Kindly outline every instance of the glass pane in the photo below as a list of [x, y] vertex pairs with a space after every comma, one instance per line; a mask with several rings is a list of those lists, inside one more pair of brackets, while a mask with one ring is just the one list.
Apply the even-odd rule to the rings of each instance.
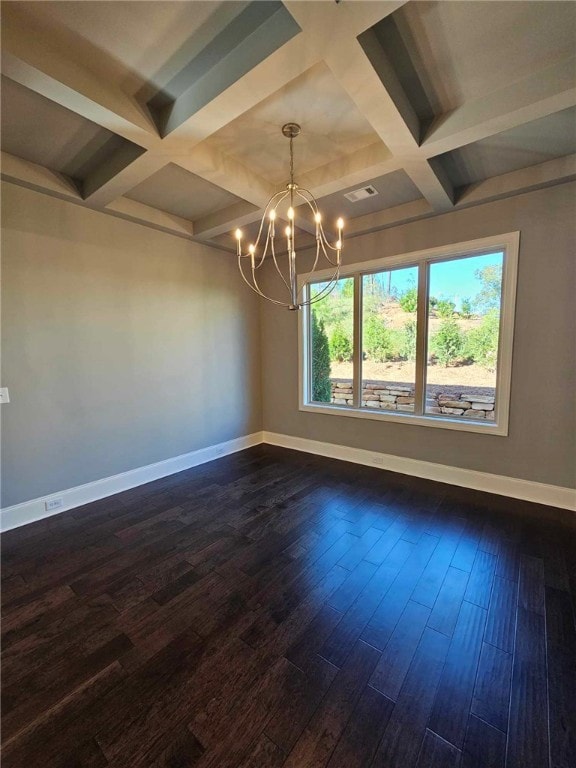
[[417, 289], [418, 267], [412, 266], [362, 276], [362, 293], [363, 298], [362, 313], [362, 406], [377, 409], [410, 412], [414, 412], [415, 379]]
[[324, 296], [323, 292], [327, 287], [327, 283], [315, 283], [310, 285], [310, 298], [323, 297], [311, 306], [310, 318], [311, 380], [311, 401], [330, 403], [343, 406], [353, 406], [353, 320], [354, 286], [353, 278], [343, 278], [338, 280], [333, 290]]
[[483, 420], [494, 420], [496, 393], [496, 381], [502, 285], [503, 253], [496, 253], [437, 262], [430, 264], [429, 286], [428, 347], [426, 399], [425, 413], [430, 414], [444, 414], [457, 418]]

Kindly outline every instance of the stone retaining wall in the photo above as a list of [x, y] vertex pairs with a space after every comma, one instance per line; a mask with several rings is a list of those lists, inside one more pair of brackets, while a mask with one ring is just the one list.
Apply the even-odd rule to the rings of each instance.
[[[426, 413], [440, 413], [477, 419], [494, 420], [494, 394], [481, 394], [477, 388], [467, 387], [442, 387], [435, 386], [433, 395], [430, 391], [426, 401]], [[384, 410], [414, 412], [415, 392], [411, 385], [382, 382], [365, 382], [362, 394], [362, 406]], [[352, 380], [331, 380], [332, 403], [340, 405], [352, 405]]]

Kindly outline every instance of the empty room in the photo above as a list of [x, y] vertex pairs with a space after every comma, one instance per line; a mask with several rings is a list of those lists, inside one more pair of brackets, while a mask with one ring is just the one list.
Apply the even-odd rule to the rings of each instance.
[[472, 0], [1, 0], [1, 369], [1, 733], [4, 768], [576, 768], [576, 1]]

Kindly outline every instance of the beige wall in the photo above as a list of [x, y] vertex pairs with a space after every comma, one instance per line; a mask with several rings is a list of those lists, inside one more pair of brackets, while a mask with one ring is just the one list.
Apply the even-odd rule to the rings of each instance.
[[[238, 278], [234, 259], [213, 249], [8, 184], [3, 184], [2, 283], [2, 386], [10, 387], [11, 403], [2, 407], [2, 506], [12, 505], [262, 429], [563, 486], [575, 485], [575, 287], [576, 257], [574, 221], [575, 184], [567, 184], [348, 240], [345, 257], [349, 263], [520, 229], [521, 240], [509, 438], [299, 412], [298, 403], [296, 315], [256, 300]], [[533, 397], [534, 387], [546, 388], [546, 404]]]
[[3, 184], [2, 283], [2, 386], [9, 386], [11, 403], [2, 407], [2, 506], [11, 505], [257, 431], [261, 429], [259, 346], [259, 315], [257, 301], [240, 282], [234, 259], [218, 251], [9, 184]]
[[[263, 422], [265, 430], [443, 464], [573, 488], [575, 484], [576, 327], [575, 316], [576, 292], [575, 183], [570, 183], [350, 239], [345, 246], [344, 257], [348, 264], [517, 230], [521, 230], [509, 437], [501, 437], [298, 411], [298, 348], [297, 315], [262, 303]], [[546, 390], [546, 402], [533, 396], [539, 386]]]

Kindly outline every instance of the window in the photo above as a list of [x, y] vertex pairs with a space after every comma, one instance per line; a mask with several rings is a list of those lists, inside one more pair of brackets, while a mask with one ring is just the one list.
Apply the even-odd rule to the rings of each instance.
[[317, 412], [507, 435], [513, 329], [519, 232], [502, 236], [347, 266], [332, 292], [325, 294], [324, 274], [316, 274], [313, 281], [301, 276], [308, 298], [317, 300], [300, 315], [301, 409]]

